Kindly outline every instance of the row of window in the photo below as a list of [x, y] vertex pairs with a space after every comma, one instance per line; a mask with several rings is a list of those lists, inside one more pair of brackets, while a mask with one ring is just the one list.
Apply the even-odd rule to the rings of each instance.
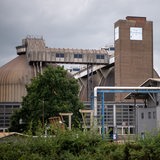
[[[105, 58], [104, 54], [97, 54], [96, 57], [96, 59], [104, 59]], [[56, 58], [64, 58], [64, 53], [56, 53]], [[74, 54], [74, 58], [78, 58], [82, 59], [83, 57], [83, 55], [81, 54]]]
[[21, 106], [17, 105], [7, 105], [3, 104], [5, 105], [0, 104], [0, 129], [4, 128], [8, 128], [10, 124], [10, 118], [13, 112]]
[[[151, 119], [153, 117], [154, 120], [156, 117], [156, 112], [155, 111], [153, 112], [148, 112], [148, 119]], [[144, 113], [142, 111], [141, 115], [141, 119], [144, 119], [145, 117]], [[153, 115], [153, 116], [152, 117], [152, 115]]]

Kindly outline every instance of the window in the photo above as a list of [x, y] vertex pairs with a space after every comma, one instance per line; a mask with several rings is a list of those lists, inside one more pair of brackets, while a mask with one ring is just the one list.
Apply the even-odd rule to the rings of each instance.
[[115, 39], [114, 37], [115, 41], [119, 39], [119, 27], [116, 27], [114, 33], [115, 31], [114, 35], [115, 33]]
[[82, 58], [82, 54], [74, 54], [74, 58]]
[[96, 57], [96, 59], [104, 59], [104, 54], [97, 54]]
[[80, 68], [73, 68], [73, 71], [80, 71]]
[[13, 108], [20, 108], [20, 106], [18, 105], [13, 105]]
[[116, 49], [114, 47], [110, 47], [105, 50], [109, 51], [114, 51]]
[[134, 128], [130, 128], [130, 134], [134, 134]]
[[110, 51], [114, 51], [116, 49], [114, 47], [110, 47]]
[[124, 134], [128, 134], [128, 128], [126, 126], [124, 129]]
[[148, 119], [151, 119], [151, 112], [148, 112]]
[[142, 34], [143, 31], [142, 28], [136, 27], [131, 27], [130, 30], [130, 40], [142, 40], [143, 39]]
[[144, 113], [141, 113], [141, 119], [144, 119]]
[[153, 115], [153, 119], [157, 118], [156, 117], [156, 112], [154, 110]]
[[56, 53], [56, 57], [59, 58], [64, 58], [64, 54], [62, 53]]

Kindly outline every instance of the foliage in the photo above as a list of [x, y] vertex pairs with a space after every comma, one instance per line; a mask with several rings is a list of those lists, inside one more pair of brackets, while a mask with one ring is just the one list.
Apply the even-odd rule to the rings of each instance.
[[[32, 79], [31, 83], [26, 86], [27, 94], [24, 98], [23, 96], [22, 108], [12, 116], [11, 130], [18, 131], [22, 131], [29, 130], [29, 129], [35, 134], [36, 127], [40, 124], [38, 123], [41, 122], [44, 127], [44, 123], [48, 122], [48, 118], [53, 116], [57, 116], [60, 112], [73, 112], [73, 117], [72, 117], [74, 125], [78, 125], [79, 121], [80, 114], [79, 113], [79, 109], [83, 107], [82, 103], [80, 101], [78, 96], [79, 90], [79, 86], [77, 80], [67, 73], [67, 71], [63, 69], [65, 68], [59, 66], [57, 67], [48, 66], [44, 71], [43, 74], [40, 74], [36, 77]], [[19, 119], [23, 119], [24, 124], [19, 124]]]
[[129, 142], [122, 144], [118, 144], [113, 142], [111, 143], [104, 139], [98, 134], [90, 131], [84, 132], [78, 130], [74, 130], [70, 131], [60, 132], [54, 137], [37, 137], [35, 138], [31, 137], [27, 137], [23, 139], [23, 144], [21, 140], [19, 141], [9, 141], [0, 143], [0, 151], [1, 149], [0, 159], [5, 160], [5, 159], [10, 160], [26, 160], [30, 159], [37, 160], [50, 160], [54, 159], [59, 160], [85, 160], [83, 159], [92, 160], [132, 160], [160, 160], [160, 134], [154, 135], [147, 137], [143, 140], [143, 138], [135, 142]]

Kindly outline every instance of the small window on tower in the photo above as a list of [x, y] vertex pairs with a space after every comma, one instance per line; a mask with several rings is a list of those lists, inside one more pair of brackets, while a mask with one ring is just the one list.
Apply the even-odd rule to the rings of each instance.
[[151, 112], [148, 112], [148, 119], [151, 119]]
[[153, 115], [153, 119], [156, 119], [156, 112], [154, 110]]
[[142, 28], [138, 27], [131, 27], [130, 30], [130, 40], [142, 40], [143, 39], [142, 34], [142, 30], [143, 32]]
[[142, 111], [141, 115], [141, 119], [144, 119], [144, 113]]

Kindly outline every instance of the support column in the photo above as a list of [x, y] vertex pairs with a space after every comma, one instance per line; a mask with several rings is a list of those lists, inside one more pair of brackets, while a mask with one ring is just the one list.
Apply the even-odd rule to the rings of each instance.
[[114, 125], [113, 132], [113, 139], [116, 140], [117, 136], [116, 138], [117, 134], [117, 130], [116, 119], [116, 105], [114, 103], [113, 108], [113, 127]]
[[102, 105], [101, 108], [102, 106], [101, 110], [102, 120], [101, 124], [102, 122], [102, 127], [101, 131], [102, 135], [102, 139], [104, 139], [104, 133], [105, 135], [104, 128], [105, 130], [104, 126], [105, 127], [104, 114], [104, 93], [102, 93], [101, 96], [101, 102]]

